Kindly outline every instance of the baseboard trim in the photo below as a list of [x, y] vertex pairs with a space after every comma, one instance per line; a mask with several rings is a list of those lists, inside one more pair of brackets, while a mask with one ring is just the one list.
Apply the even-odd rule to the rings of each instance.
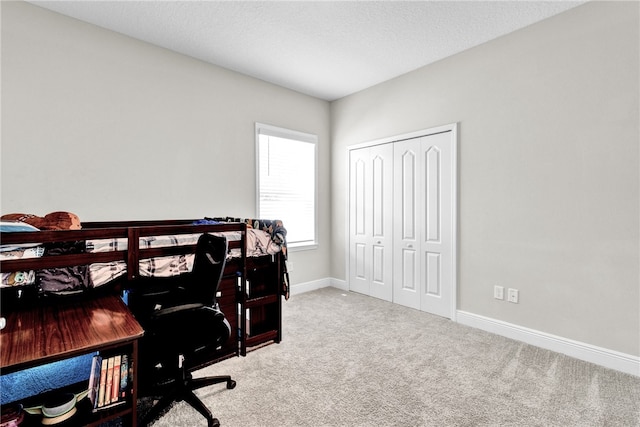
[[334, 287], [348, 292], [347, 282], [343, 280], [332, 278], [325, 278], [317, 280], [291, 285], [290, 292], [291, 295], [295, 295], [307, 292], [326, 287]]
[[345, 291], [349, 291], [348, 285], [346, 281], [334, 278], [331, 278], [330, 281], [331, 282], [330, 286]]
[[303, 293], [312, 291], [318, 289], [331, 286], [330, 279], [327, 278], [291, 285], [290, 290], [290, 295], [295, 295]]
[[585, 361], [636, 376], [640, 377], [640, 357], [635, 356], [561, 337], [502, 321], [463, 311], [457, 310], [457, 323], [466, 325], [542, 348], [560, 353]]

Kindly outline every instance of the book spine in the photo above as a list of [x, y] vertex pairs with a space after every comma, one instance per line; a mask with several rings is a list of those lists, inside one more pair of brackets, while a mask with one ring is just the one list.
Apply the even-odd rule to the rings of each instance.
[[119, 399], [120, 382], [121, 360], [121, 355], [116, 355], [114, 358], [113, 374], [111, 394], [111, 402], [117, 402]]
[[105, 388], [104, 405], [108, 405], [111, 403], [113, 378], [113, 371], [115, 356], [111, 356], [113, 357], [109, 357], [107, 366], [106, 381]]
[[92, 407], [96, 407], [97, 403], [99, 385], [100, 383], [101, 367], [101, 363], [102, 359], [100, 355], [93, 355], [90, 375], [88, 388], [89, 392], [88, 396], [91, 402]]
[[122, 355], [120, 374], [120, 380], [119, 395], [120, 399], [125, 399], [127, 396], [127, 390], [129, 383], [129, 371], [128, 354]]
[[101, 407], [104, 406], [105, 398], [106, 383], [106, 379], [108, 367], [108, 360], [103, 358], [101, 362], [101, 368], [99, 388], [97, 407]]

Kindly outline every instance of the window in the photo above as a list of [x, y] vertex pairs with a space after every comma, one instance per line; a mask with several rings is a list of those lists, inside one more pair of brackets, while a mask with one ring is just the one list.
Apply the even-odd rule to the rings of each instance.
[[287, 243], [290, 248], [316, 246], [316, 154], [317, 136], [267, 125], [256, 123], [257, 166], [257, 210], [258, 218], [282, 220], [287, 232]]

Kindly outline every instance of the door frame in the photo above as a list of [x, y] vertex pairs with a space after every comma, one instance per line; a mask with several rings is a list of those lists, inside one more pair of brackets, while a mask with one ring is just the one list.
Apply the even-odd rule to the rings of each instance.
[[[458, 156], [457, 152], [458, 144], [458, 123], [449, 124], [420, 130], [398, 135], [370, 141], [347, 146], [346, 149], [346, 158], [349, 159], [351, 149], [352, 150], [384, 144], [446, 132], [451, 132], [452, 138], [452, 173], [451, 186], [450, 190], [452, 195], [451, 200], [451, 220], [452, 228], [451, 232], [452, 240], [452, 260], [451, 273], [452, 283], [450, 312], [448, 318], [456, 322], [457, 307], [458, 271], [458, 244], [459, 240], [458, 225]], [[350, 262], [349, 258], [350, 238], [350, 214], [349, 210], [350, 198], [350, 184], [347, 188], [346, 200], [345, 225], [346, 231], [345, 252], [345, 266], [347, 289], [350, 290], [350, 285], [349, 281], [350, 273]], [[350, 162], [346, 161], [347, 172], [346, 175], [350, 180]]]

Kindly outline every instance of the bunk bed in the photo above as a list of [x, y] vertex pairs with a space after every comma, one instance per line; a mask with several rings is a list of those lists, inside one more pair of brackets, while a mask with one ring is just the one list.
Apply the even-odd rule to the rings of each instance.
[[[280, 221], [272, 221], [220, 217], [214, 218], [175, 220], [93, 222], [83, 222], [80, 229], [62, 230], [26, 230], [29, 226], [24, 223], [16, 223], [19, 231], [8, 231], [5, 226], [0, 233], [1, 308], [4, 313], [34, 304], [54, 304], [65, 299], [76, 298], [80, 300], [107, 293], [118, 293], [126, 300], [128, 291], [142, 278], [167, 277], [178, 275], [190, 270], [197, 240], [202, 233], [220, 233], [227, 236], [230, 248], [223, 279], [219, 289], [218, 302], [237, 334], [216, 356], [217, 360], [235, 355], [245, 356], [247, 351], [282, 339], [281, 324], [281, 300], [289, 296], [288, 276], [286, 272], [286, 232]], [[213, 360], [200, 360], [197, 366], [204, 366]]]

